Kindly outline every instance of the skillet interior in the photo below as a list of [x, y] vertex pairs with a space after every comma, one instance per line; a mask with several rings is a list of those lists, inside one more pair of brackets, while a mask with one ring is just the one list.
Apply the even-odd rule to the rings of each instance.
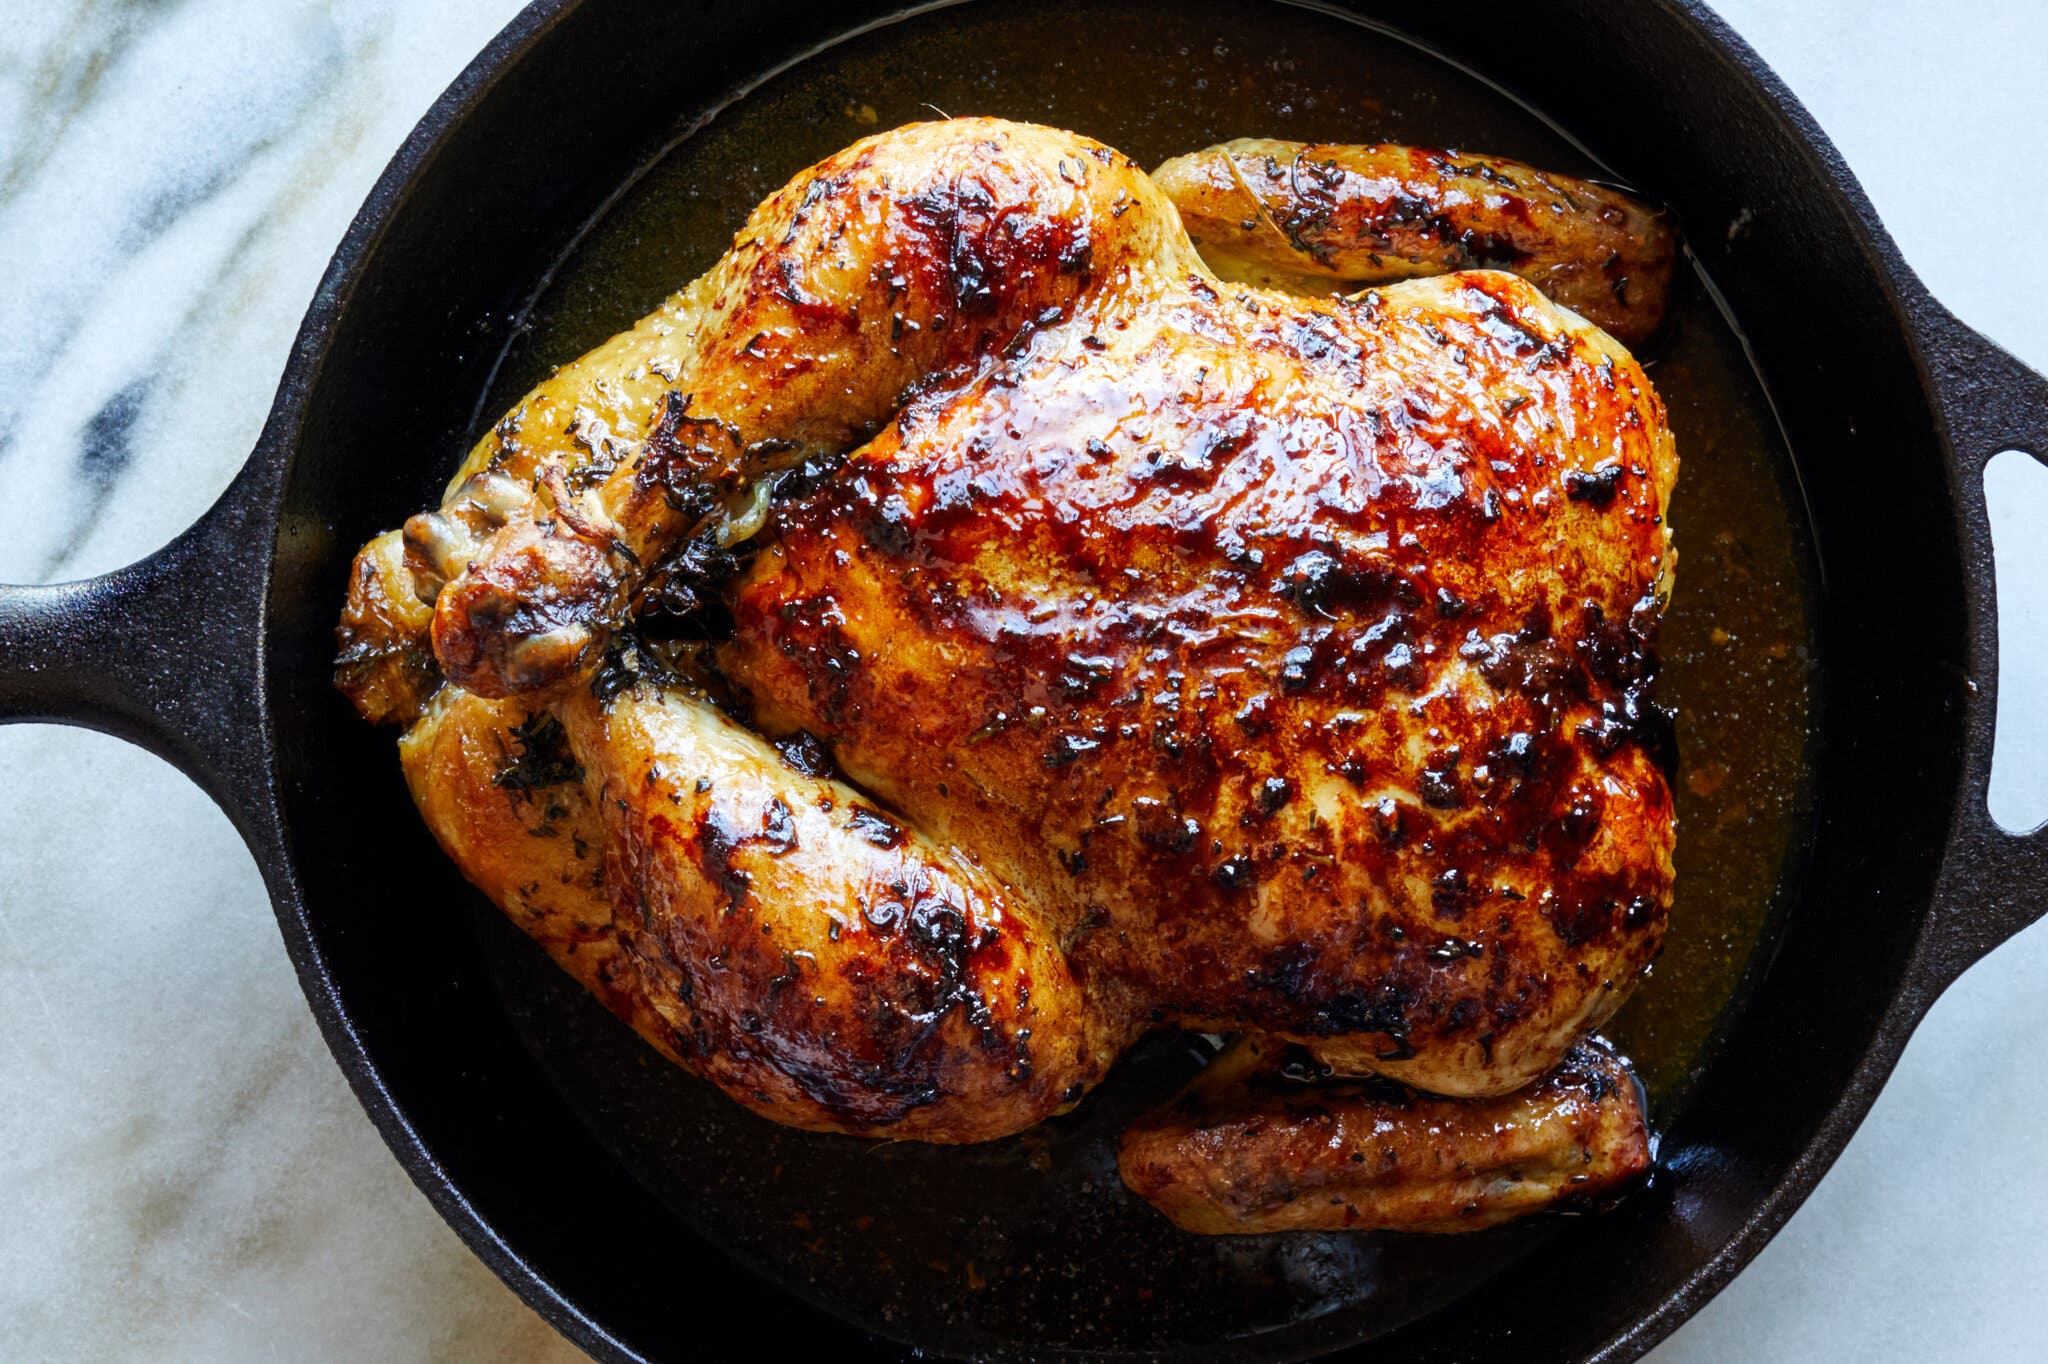
[[[1624, 1328], [1712, 1252], [1812, 1129], [1889, 995], [1939, 848], [1944, 782], [1910, 780], [1918, 746], [1927, 772], [1953, 761], [1939, 740], [1940, 659], [1961, 653], [1937, 603], [1956, 601], [1953, 533], [1928, 416], [1879, 286], [1836, 204], [1787, 218], [1785, 192], [1742, 178], [1798, 164], [1699, 154], [1697, 127], [1659, 156], [1642, 128], [1674, 118], [1672, 85], [1647, 109], [1626, 103], [1643, 72], [1614, 64], [1581, 32], [1570, 63], [1519, 40], [1514, 67], [1487, 73], [1534, 96], [1629, 179], [1672, 201], [1749, 331], [1800, 452], [1833, 591], [1815, 602], [1828, 651], [1823, 817], [1807, 894], [1783, 934], [1785, 953], [1689, 1104], [1675, 1103], [1701, 1036], [1698, 1002], [1665, 1021], [1647, 1056], [1669, 1044], [1667, 1178], [1612, 1216], [1456, 1242], [1304, 1237], [1222, 1243], [1181, 1239], [1120, 1197], [1101, 1138], [1188, 1061], [1165, 1042], [1063, 1128], [971, 1153], [863, 1148], [766, 1129], [640, 1052], [475, 901], [414, 821], [385, 742], [369, 740], [325, 685], [326, 627], [352, 545], [429, 498], [461, 446], [516, 309], [609, 192], [698, 111], [685, 70], [762, 71], [804, 38], [801, 11], [750, 35], [739, 17], [700, 15], [678, 33], [594, 0], [549, 31], [442, 149], [369, 259], [312, 396], [290, 483], [273, 605], [272, 683], [309, 925], [383, 1079], [435, 1155], [513, 1249], [636, 1350], [683, 1353], [701, 1337], [708, 1303], [767, 1307], [791, 1338], [829, 1330], [818, 1317], [789, 1311], [691, 1236], [690, 1217], [775, 1275], [892, 1334], [978, 1351], [1034, 1327], [1080, 1347], [1192, 1345], [1257, 1330], [1260, 1354], [1297, 1354], [1394, 1330], [1375, 1358], [1462, 1352], [1499, 1331], [1545, 1323], [1535, 1354], [1565, 1357]], [[839, 91], [808, 66], [759, 90], [684, 147], [673, 183], [713, 183], [687, 159], [751, 116], [764, 136], [728, 136], [719, 193], [695, 205], [651, 175], [573, 255], [529, 344], [515, 349], [483, 411], [493, 414], [544, 359], [566, 356], [624, 324], [690, 273], [766, 187], [865, 130], [836, 106], [874, 103], [884, 127], [942, 89], [948, 109], [1043, 118], [1104, 136], [1147, 162], [1234, 132], [1456, 141], [1575, 169], [1576, 156], [1516, 107], [1412, 49], [1318, 15], [1232, 5], [1153, 12], [1075, 5], [1055, 18], [940, 15], [863, 40], [946, 74]], [[1795, 806], [1803, 723], [1783, 724], [1739, 763]], [[1686, 519], [1685, 479], [1714, 487], [1713, 451], [1686, 442], [1678, 527], [1687, 584], [1714, 565]], [[1798, 549], [1784, 500], [1712, 509], [1728, 528]], [[1784, 690], [1804, 683], [1802, 601], [1778, 597], [1784, 657], [1755, 676]], [[1695, 51], [1696, 108], [1746, 115]], [[1669, 344], [1705, 365], [1718, 342], [1682, 321]], [[1915, 621], [1915, 653], [1855, 651], [1898, 635], [1895, 612]], [[1701, 843], [1699, 811], [1688, 811], [1681, 849]], [[1700, 422], [1732, 395], [1702, 391]], [[1839, 835], [1883, 827], [1882, 848]], [[1771, 899], [1755, 886], [1743, 901], [1754, 917]], [[1332, 90], [1378, 104], [1330, 108]], [[586, 84], [615, 97], [585, 107]]]

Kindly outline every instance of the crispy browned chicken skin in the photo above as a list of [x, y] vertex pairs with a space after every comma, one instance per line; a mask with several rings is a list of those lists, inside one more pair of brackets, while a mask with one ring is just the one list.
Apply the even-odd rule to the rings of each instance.
[[[1658, 760], [1652, 634], [1674, 561], [1663, 516], [1678, 464], [1659, 399], [1624, 347], [1514, 275], [1475, 270], [1326, 299], [1219, 281], [1192, 248], [1174, 206], [1129, 159], [1073, 133], [989, 120], [955, 120], [885, 132], [821, 163], [757, 209], [724, 261], [634, 329], [554, 375], [479, 443], [441, 508], [366, 546], [352, 578], [338, 679], [369, 717], [407, 721], [406, 774], [428, 823], [468, 875], [651, 1042], [767, 1117], [822, 1130], [964, 1142], [1011, 1133], [1077, 1100], [1139, 1032], [1171, 1024], [1297, 1040], [1327, 1065], [1447, 1096], [1509, 1095], [1540, 1079], [1619, 1004], [1658, 948], [1671, 891], [1672, 808]], [[651, 625], [718, 605], [733, 624], [712, 652], [648, 642]], [[1556, 1077], [1511, 1102], [1556, 1106]], [[1411, 1223], [1367, 1211], [1317, 1225]]]
[[1154, 173], [1208, 264], [1223, 278], [1315, 295], [1346, 294], [1372, 284], [1480, 267], [1511, 271], [1531, 281], [1547, 295], [1630, 345], [1645, 341], [1660, 325], [1677, 252], [1675, 234], [1663, 215], [1610, 188], [1501, 158], [1405, 146], [1351, 146], [1243, 139], [1167, 162]]

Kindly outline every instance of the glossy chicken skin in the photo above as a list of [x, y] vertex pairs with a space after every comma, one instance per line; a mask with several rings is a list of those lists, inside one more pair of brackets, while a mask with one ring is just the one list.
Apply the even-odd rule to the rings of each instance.
[[1365, 286], [1459, 269], [1488, 268], [1512, 271], [1536, 284], [1544, 293], [1629, 344], [1645, 341], [1661, 323], [1676, 253], [1676, 235], [1663, 215], [1614, 189], [1503, 158], [1406, 146], [1309, 144], [1262, 139], [1242, 139], [1169, 161], [1154, 172], [1205, 259], [1222, 278], [1312, 294], [1346, 294]]
[[[961, 119], [883, 134], [830, 159], [762, 206], [724, 262], [632, 332], [554, 377], [477, 448], [442, 508], [367, 546], [352, 579], [340, 679], [368, 715], [408, 719], [438, 668], [451, 680], [408, 741], [407, 773], [426, 817], [465, 871], [566, 962], [578, 912], [533, 914], [522, 886], [596, 887], [575, 847], [602, 846], [604, 922], [600, 997], [664, 1049], [759, 1111], [805, 1127], [955, 1141], [1001, 1136], [1074, 1101], [1138, 1031], [1173, 1023], [1299, 1039], [1340, 1070], [1378, 1072], [1441, 1095], [1504, 1095], [1548, 1072], [1619, 1003], [1656, 950], [1670, 896], [1671, 800], [1657, 761], [1651, 635], [1673, 563], [1662, 515], [1678, 466], [1659, 401], [1627, 350], [1511, 274], [1468, 272], [1327, 300], [1217, 282], [1190, 247], [1173, 207], [1127, 159], [1071, 133]], [[739, 725], [696, 688], [669, 684], [618, 631], [678, 602], [720, 601], [734, 622], [713, 678]], [[531, 792], [485, 772], [536, 714], [558, 726], [563, 760], [539, 768], [577, 791], [571, 840], [532, 835]], [[820, 741], [844, 777], [806, 773], [750, 730]], [[759, 527], [737, 578], [715, 570], [724, 548]], [[769, 477], [803, 460], [807, 466], [760, 516]]]
[[[437, 595], [433, 648], [448, 679], [487, 696], [541, 690], [590, 664], [648, 565], [702, 524], [723, 494], [814, 452], [842, 452], [873, 434], [917, 392], [941, 386], [1036, 327], [1050, 324], [1119, 281], [1174, 277], [1199, 265], [1171, 210], [1136, 165], [1101, 145], [1031, 126], [967, 120], [910, 127], [854, 145], [763, 202], [724, 259], [673, 303], [670, 396], [652, 435], [586, 494], [573, 487], [549, 490], [549, 506], [516, 512], [480, 546], [451, 534], [436, 567], [453, 580]], [[524, 455], [523, 420], [499, 441], [508, 462]]]
[[965, 1140], [1026, 1127], [1092, 1085], [1116, 1053], [1089, 1036], [1096, 1021], [1039, 908], [962, 852], [906, 827], [842, 781], [796, 773], [778, 750], [693, 697], [642, 686], [600, 705], [585, 695], [566, 703], [571, 743], [594, 762], [590, 783], [603, 812], [622, 935], [640, 966], [649, 997], [701, 1072], [756, 1109], [793, 1125], [903, 1138]]
[[437, 694], [400, 744], [405, 776], [426, 823], [467, 876], [603, 1003], [661, 1051], [760, 1114], [793, 1126], [871, 1136], [957, 1142], [1007, 1135], [1069, 1104], [1107, 1069], [1132, 1032], [1105, 1033], [1033, 907], [959, 853], [935, 846], [841, 782], [792, 771], [781, 754], [686, 688], [633, 688], [602, 705], [584, 696], [542, 712], [449, 687]]
[[1313, 1040], [1327, 1059], [1450, 1094], [1503, 1093], [1538, 1076], [1615, 1007], [1656, 949], [1670, 886], [1671, 806], [1663, 775], [1640, 737], [1647, 633], [1670, 557], [1661, 516], [1675, 462], [1657, 401], [1627, 353], [1507, 275], [1459, 275], [1389, 287], [1356, 304], [1304, 302], [1181, 279], [1040, 334], [977, 383], [909, 410], [810, 500], [791, 507], [731, 597], [736, 631], [720, 660], [769, 732], [811, 731], [868, 790], [1050, 901], [1077, 965], [1175, 1019], [1221, 1030], [1252, 1028]]

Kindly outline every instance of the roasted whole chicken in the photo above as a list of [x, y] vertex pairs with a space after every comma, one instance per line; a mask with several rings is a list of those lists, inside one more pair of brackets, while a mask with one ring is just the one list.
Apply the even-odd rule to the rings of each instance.
[[1586, 1036], [1616, 1009], [1657, 952], [1671, 895], [1674, 826], [1652, 640], [1675, 560], [1664, 515], [1678, 463], [1660, 399], [1621, 341], [1654, 328], [1674, 257], [1669, 226], [1617, 192], [1500, 160], [1402, 148], [1233, 143], [1145, 172], [1109, 147], [1054, 128], [960, 118], [886, 131], [818, 164], [758, 207], [720, 263], [641, 322], [542, 382], [473, 449], [440, 505], [362, 548], [339, 632], [338, 683], [368, 719], [403, 724], [402, 766], [422, 815], [464, 874], [651, 1045], [766, 1118], [819, 1131], [952, 1143], [1000, 1138], [1076, 1104], [1141, 1033], [1179, 1027], [1239, 1038], [1186, 1093], [1124, 1138], [1125, 1182], [1182, 1226], [1200, 1232], [1350, 1227], [1458, 1231], [1618, 1186], [1650, 1162], [1641, 1096], [1624, 1063]]

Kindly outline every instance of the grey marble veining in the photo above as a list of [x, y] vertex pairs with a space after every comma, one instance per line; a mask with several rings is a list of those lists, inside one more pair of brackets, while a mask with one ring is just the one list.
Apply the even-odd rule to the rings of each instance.
[[[348, 1094], [303, 1004], [252, 866], [219, 812], [165, 765], [115, 741], [75, 731], [0, 730], [0, 1360], [567, 1360], [578, 1357], [471, 1257], [406, 1180]], [[384, 163], [438, 92], [517, 8], [513, 0], [22, 0], [0, 29], [0, 577], [47, 581], [106, 571], [151, 550], [191, 522], [225, 485], [257, 435], [298, 321], [334, 245]], [[2048, 1200], [2031, 1163], [2048, 1081], [2027, 1045], [2048, 1030], [2048, 929], [2033, 930], [1976, 969], [1935, 1008], [1866, 1126], [1807, 1207], [1735, 1286], [1654, 1355], [1659, 1364], [1720, 1360], [2020, 1361], [2048, 1357]], [[1956, 311], [2039, 367], [2048, 367], [2048, 255], [2026, 245], [2048, 205], [2038, 168], [2048, 123], [2048, 11], [2033, 0], [1726, 0], [1722, 7], [1829, 127], [1917, 268]], [[2007, 650], [2031, 671], [2002, 698], [2000, 797], [2015, 820], [2048, 806], [2048, 474], [2001, 465], [1998, 516]]]
[[[0, 730], [0, 1297], [0, 1360], [568, 1360], [580, 1357], [476, 1262], [405, 1178], [355, 1104], [306, 1011], [251, 861], [211, 803], [161, 763], [110, 739], [65, 730]], [[0, 580], [58, 579], [105, 571], [148, 551], [190, 523], [225, 486], [258, 434], [294, 332], [332, 250], [384, 163], [438, 92], [516, 10], [516, 4], [196, 0], [158, 4], [86, 2], [10, 6], [0, 32], [0, 480], [13, 513], [0, 531]]]

